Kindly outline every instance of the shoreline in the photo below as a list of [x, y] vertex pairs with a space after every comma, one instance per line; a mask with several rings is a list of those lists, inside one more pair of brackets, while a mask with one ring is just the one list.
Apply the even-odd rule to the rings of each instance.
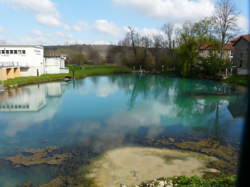
[[[34, 84], [45, 83], [63, 81], [68, 81], [73, 80], [73, 75], [71, 71], [70, 73], [66, 74], [45, 74], [38, 77], [34, 76], [30, 77], [20, 77], [12, 79], [7, 80], [3, 82], [3, 91], [13, 88], [21, 87]], [[86, 70], [77, 72], [75, 74], [75, 80], [93, 76], [111, 75], [114, 74], [125, 74], [133, 72], [128, 68], [125, 68], [121, 66], [107, 66], [109, 67], [101, 66], [94, 66], [90, 68], [88, 67], [87, 66]]]
[[[69, 81], [73, 80], [72, 77], [72, 73], [68, 73], [70, 74], [50, 74], [52, 75], [46, 74], [39, 77], [22, 77], [20, 78], [24, 80], [22, 81], [16, 81], [19, 83], [5, 83], [1, 86], [4, 88], [0, 90], [0, 93], [5, 91], [9, 89], [21, 87], [31, 85], [43, 83], [56, 82]], [[175, 78], [179, 78], [192, 80], [203, 81], [211, 81], [221, 83], [225, 83], [234, 86], [239, 86], [244, 88], [248, 88], [248, 85], [246, 85], [241, 83], [231, 82], [226, 80], [228, 79], [218, 80], [205, 79], [189, 78], [185, 78], [170, 74], [158, 73], [146, 72], [148, 73], [143, 73], [143, 75], [156, 75], [167, 76]], [[112, 75], [119, 74], [141, 74], [138, 72], [134, 72], [125, 70], [124, 72], [120, 71], [118, 72], [114, 71], [105, 73], [93, 72], [89, 74], [87, 73], [83, 75], [81, 74], [76, 76], [75, 79], [76, 80], [82, 79], [87, 77], [96, 76]], [[15, 82], [18, 78], [15, 79], [6, 80], [10, 82], [13, 81]]]

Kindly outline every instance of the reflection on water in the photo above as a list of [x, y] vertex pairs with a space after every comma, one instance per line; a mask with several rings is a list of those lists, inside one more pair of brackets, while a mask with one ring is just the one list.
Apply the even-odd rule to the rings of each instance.
[[[116, 75], [109, 76], [92, 77], [68, 83], [63, 82], [42, 84], [13, 89], [0, 95], [0, 158], [11, 156], [21, 152], [25, 148], [39, 148], [47, 146], [55, 146], [69, 149], [80, 146], [94, 153], [99, 153], [122, 145], [143, 143], [144, 140], [165, 138], [175, 140], [188, 140], [200, 138], [215, 139], [222, 145], [229, 144], [237, 148], [239, 142], [246, 109], [246, 90], [233, 87], [225, 84], [208, 81], [201, 81], [171, 78], [159, 76]], [[20, 181], [32, 181], [36, 183], [42, 183], [29, 173], [25, 176], [20, 175]], [[7, 175], [19, 171], [13, 168], [8, 170]], [[0, 164], [0, 174], [6, 167]], [[43, 177], [45, 184], [51, 177]], [[3, 176], [0, 180], [0, 185], [5, 183]], [[48, 172], [44, 167], [40, 172]]]
[[6, 135], [11, 136], [15, 136], [15, 134], [28, 128], [36, 124], [52, 118], [56, 112], [59, 106], [60, 102], [60, 98], [63, 94], [65, 85], [61, 83], [47, 83], [49, 84], [35, 85], [23, 88], [19, 88], [4, 92], [0, 97], [0, 112], [5, 112], [0, 114], [0, 119], [2, 123], [7, 125], [4, 131]]

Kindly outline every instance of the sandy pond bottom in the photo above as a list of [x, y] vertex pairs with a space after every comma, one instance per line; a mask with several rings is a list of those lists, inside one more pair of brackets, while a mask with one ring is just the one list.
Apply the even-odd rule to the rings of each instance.
[[86, 177], [92, 181], [95, 186], [104, 187], [119, 187], [122, 183], [128, 186], [132, 186], [146, 181], [151, 180], [162, 177], [170, 177], [183, 175], [186, 176], [202, 176], [206, 172], [218, 172], [220, 171], [213, 169], [205, 167], [209, 161], [216, 160], [216, 158], [197, 153], [166, 149], [151, 148], [133, 147], [126, 147], [113, 150], [106, 153], [98, 159], [91, 164], [89, 168], [89, 172]]

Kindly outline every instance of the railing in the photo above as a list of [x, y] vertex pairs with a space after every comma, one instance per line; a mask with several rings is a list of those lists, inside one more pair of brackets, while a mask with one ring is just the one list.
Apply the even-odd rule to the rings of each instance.
[[21, 62], [22, 63], [18, 62], [0, 62], [0, 68], [16, 67], [28, 67], [27, 63]]
[[0, 92], [4, 91], [4, 86], [0, 84]]
[[65, 68], [60, 68], [60, 73], [69, 73], [69, 69]]

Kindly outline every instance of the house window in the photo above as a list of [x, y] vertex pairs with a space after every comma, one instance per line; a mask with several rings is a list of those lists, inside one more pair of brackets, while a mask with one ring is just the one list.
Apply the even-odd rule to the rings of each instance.
[[14, 54], [17, 54], [17, 50], [14, 50]]
[[243, 60], [240, 60], [239, 68], [240, 67], [241, 68], [243, 64]]
[[13, 50], [10, 50], [10, 54], [13, 54]]
[[9, 50], [6, 50], [6, 54], [9, 54]]
[[25, 54], [27, 52], [24, 50], [22, 50], [22, 54]]

